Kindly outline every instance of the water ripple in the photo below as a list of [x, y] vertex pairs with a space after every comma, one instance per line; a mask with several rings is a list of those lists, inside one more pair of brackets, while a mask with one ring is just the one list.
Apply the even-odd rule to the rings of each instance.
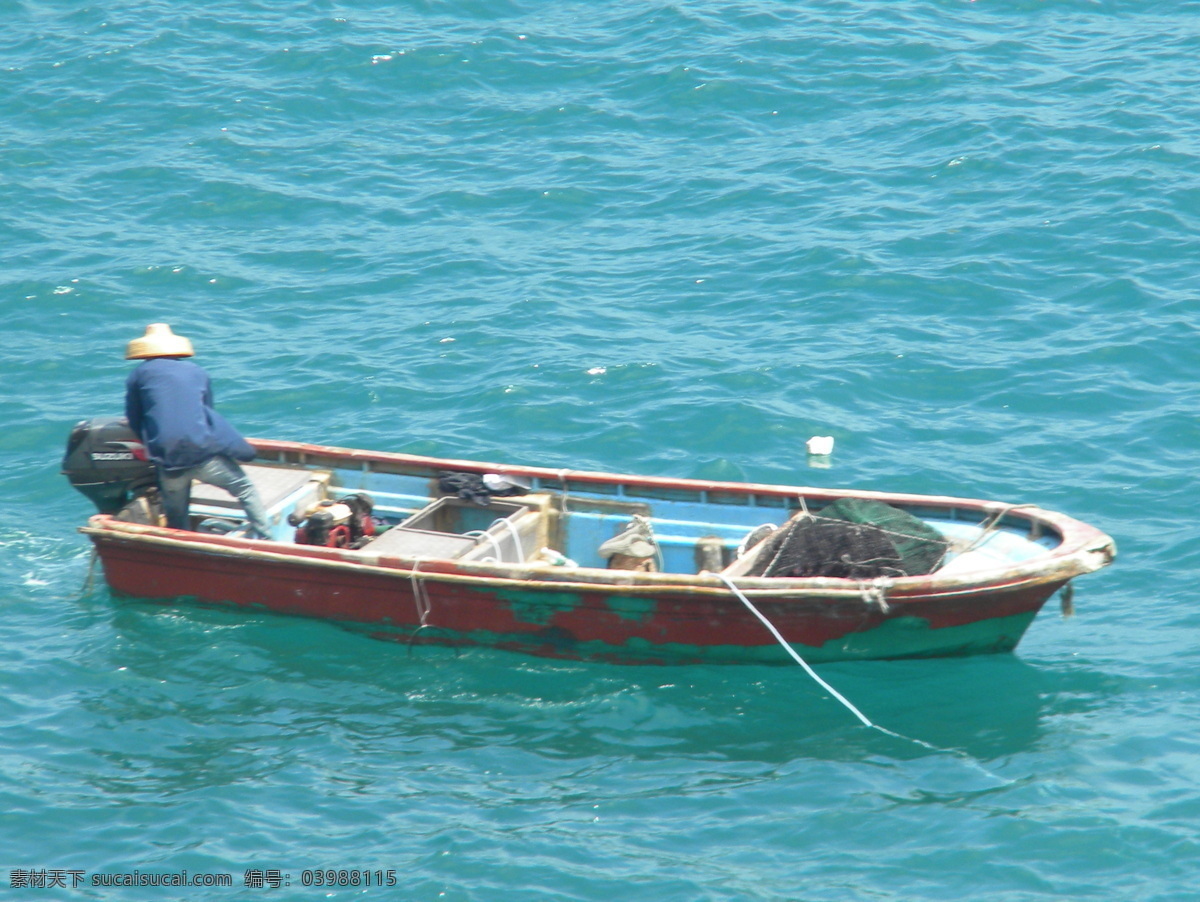
[[[295, 899], [303, 867], [397, 868], [413, 899], [932, 899], [952, 896], [1177, 899], [1195, 882], [1197, 698], [1193, 577], [1200, 562], [1192, 515], [1197, 442], [1195, 256], [1200, 48], [1185, 2], [1160, 10], [1126, 2], [700, 4], [356, 4], [150, 3], [67, 10], [16, 2], [3, 20], [0, 246], [4, 247], [0, 481], [7, 506], [0, 547], [9, 654], [0, 701], [0, 832], [12, 867], [243, 873], [252, 866], [289, 870]], [[74, 531], [89, 509], [56, 472], [64, 434], [76, 419], [120, 411], [124, 343], [159, 319], [194, 339], [225, 413], [248, 434], [556, 466], [987, 496], [1059, 507], [1114, 534], [1123, 552], [1115, 568], [1080, 583], [1076, 617], [1039, 616], [1016, 657], [833, 667], [828, 676], [879, 723], [962, 755], [935, 754], [858, 727], [791, 668], [621, 668], [399, 648], [311, 622], [124, 600], [85, 586], [89, 551]], [[802, 444], [813, 433], [837, 438], [830, 469], [809, 468]]]

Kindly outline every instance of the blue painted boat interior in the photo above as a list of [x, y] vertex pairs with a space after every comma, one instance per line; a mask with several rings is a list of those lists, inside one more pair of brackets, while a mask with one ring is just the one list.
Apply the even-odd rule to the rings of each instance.
[[[568, 477], [565, 488], [562, 480], [534, 480], [531, 492], [555, 495], [555, 507], [566, 511], [558, 551], [582, 567], [606, 568], [608, 562], [598, 553], [601, 545], [627, 528], [634, 513], [648, 514], [659, 553], [658, 565], [665, 572], [696, 573], [699, 568], [697, 546], [703, 539], [710, 548], [716, 545], [725, 565], [735, 559], [738, 547], [751, 531], [763, 524], [782, 525], [799, 509], [799, 500], [770, 495], [741, 496], [725, 492], [678, 489], [636, 489], [617, 483], [598, 486], [571, 482]], [[1020, 563], [1052, 550], [1061, 539], [1053, 530], [1031, 537], [1028, 522], [1011, 516], [984, 531], [978, 510], [909, 509], [952, 541], [944, 566], [949, 568], [965, 549], [972, 556], [954, 565], [964, 569]], [[382, 530], [406, 523], [436, 500], [431, 477], [380, 472], [365, 466], [330, 470], [328, 484], [321, 492], [334, 501], [356, 492], [368, 492], [375, 504], [374, 515]], [[528, 559], [540, 549], [521, 548], [520, 554], [500, 548], [507, 512], [463, 505], [455, 533], [487, 537], [503, 560]], [[276, 521], [274, 539], [291, 542], [293, 531], [286, 518], [298, 504], [311, 504], [312, 492], [296, 492], [272, 501], [268, 511]], [[193, 505], [193, 515], [219, 516], [223, 512]]]

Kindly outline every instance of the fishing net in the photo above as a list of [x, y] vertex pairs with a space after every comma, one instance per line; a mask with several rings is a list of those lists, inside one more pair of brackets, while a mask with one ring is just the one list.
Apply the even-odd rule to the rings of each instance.
[[879, 501], [843, 499], [821, 510], [818, 515], [797, 517], [768, 540], [768, 544], [758, 556], [748, 575], [774, 577], [835, 577], [861, 580], [930, 573], [939, 565], [948, 545], [940, 533], [910, 514]]
[[950, 543], [934, 528], [908, 512], [876, 500], [844, 498], [819, 511], [819, 517], [871, 525], [884, 530], [895, 546], [903, 564], [905, 575], [921, 575], [933, 572], [941, 564]]

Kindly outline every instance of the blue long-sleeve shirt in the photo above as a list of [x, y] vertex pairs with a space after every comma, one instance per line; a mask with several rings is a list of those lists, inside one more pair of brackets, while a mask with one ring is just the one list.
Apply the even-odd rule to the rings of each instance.
[[142, 363], [129, 375], [126, 385], [126, 416], [133, 431], [142, 438], [153, 461], [165, 470], [179, 470], [195, 466], [217, 455], [224, 455], [246, 462], [256, 457], [254, 449], [214, 408], [210, 378], [204, 369], [190, 361], [174, 358], [151, 358]]

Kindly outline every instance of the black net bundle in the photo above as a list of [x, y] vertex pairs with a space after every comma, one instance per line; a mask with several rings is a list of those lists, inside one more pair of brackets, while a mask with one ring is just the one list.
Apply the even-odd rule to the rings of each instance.
[[908, 513], [881, 502], [856, 499], [841, 499], [813, 516], [797, 517], [770, 538], [747, 575], [774, 577], [833, 577], [859, 580], [930, 573], [939, 566], [947, 548], [947, 542], [935, 529]]

